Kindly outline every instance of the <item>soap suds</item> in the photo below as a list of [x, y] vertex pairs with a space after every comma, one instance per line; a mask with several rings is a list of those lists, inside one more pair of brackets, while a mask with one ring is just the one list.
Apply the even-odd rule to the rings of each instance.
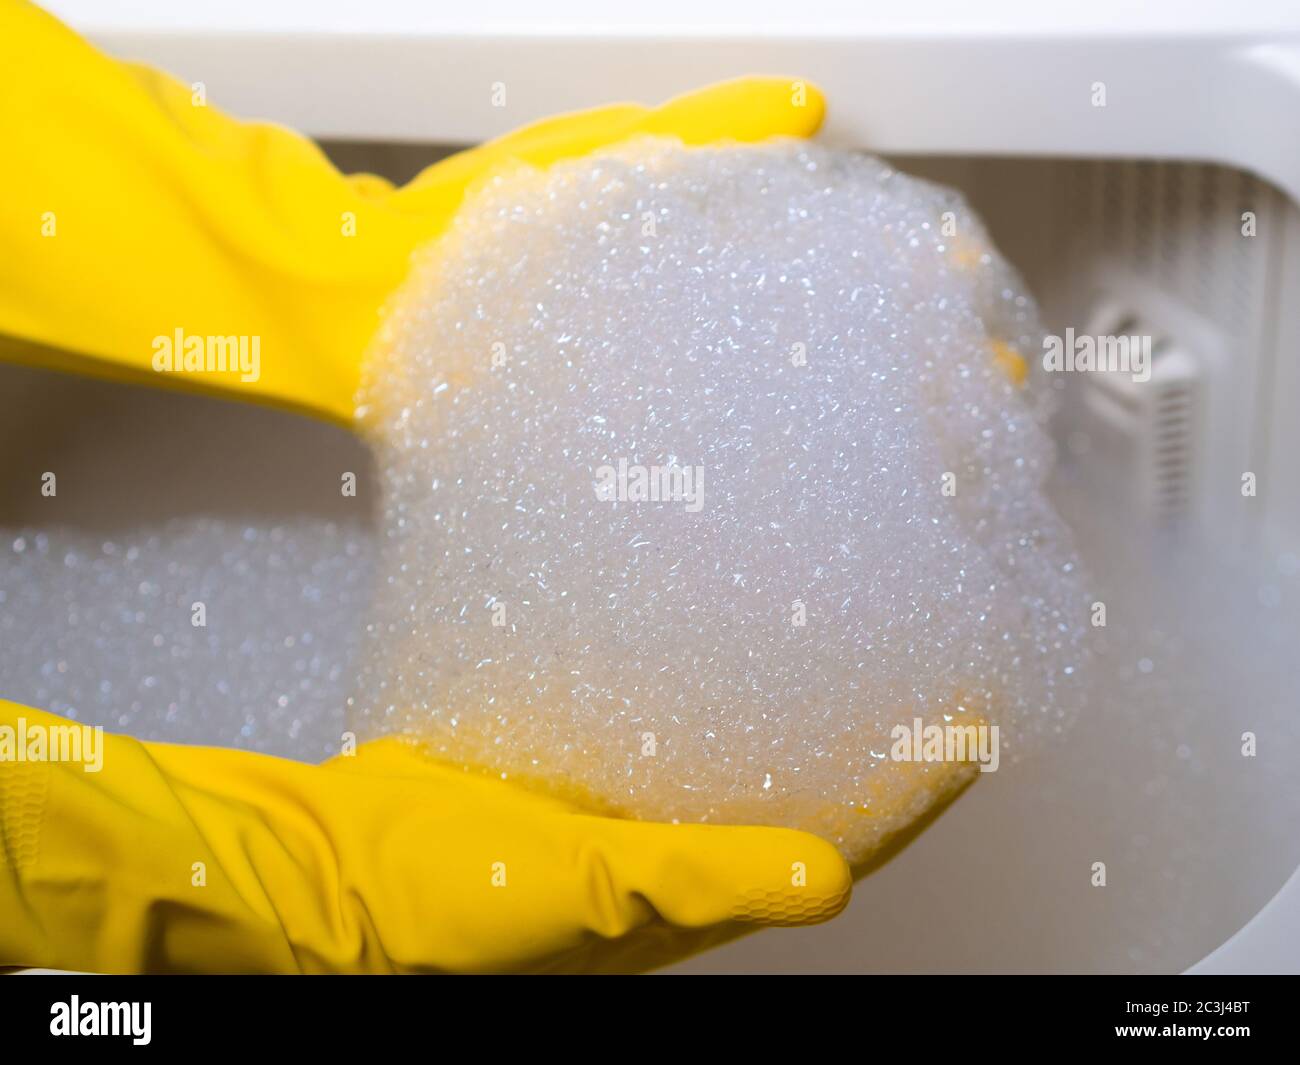
[[342, 703], [351, 683], [361, 621], [371, 596], [374, 540], [359, 522], [338, 523], [305, 517], [271, 525], [263, 517], [241, 523], [205, 516], [98, 534], [77, 527], [8, 530], [0, 544], [0, 672], [4, 698], [145, 739], [223, 745], [320, 761], [339, 752], [343, 726]]
[[359, 735], [413, 734], [438, 756], [575, 792], [619, 813], [664, 820], [785, 824], [816, 831], [857, 857], [919, 813], [915, 772], [889, 760], [892, 728], [912, 721], [998, 724], [1002, 760], [1065, 726], [1078, 704], [1087, 663], [1087, 598], [1067, 533], [1041, 488], [1053, 461], [1042, 383], [1013, 384], [996, 353], [1043, 349], [1035, 306], [960, 196], [866, 158], [793, 143], [699, 150], [647, 139], [598, 158], [498, 175], [469, 202], [395, 304], [370, 366], [361, 409], [384, 477], [379, 586], [350, 711]]

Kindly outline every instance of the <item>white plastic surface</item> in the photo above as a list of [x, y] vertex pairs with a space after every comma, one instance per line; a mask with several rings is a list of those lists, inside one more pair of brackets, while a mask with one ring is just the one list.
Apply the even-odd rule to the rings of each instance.
[[1188, 975], [1231, 974], [1296, 974], [1300, 970], [1300, 870], [1297, 871], [1274, 898], [1250, 923], [1221, 947], [1188, 971]]
[[[1073, 10], [1019, 0], [973, 4], [960, 0], [923, 0], [905, 5], [872, 5], [844, 0], [720, 2], [677, 0], [633, 7], [586, 0], [539, 5], [522, 0], [462, 6], [399, 0], [193, 4], [164, 0], [49, 0], [49, 8], [113, 53], [158, 64], [187, 81], [204, 81], [210, 99], [238, 114], [280, 120], [317, 136], [473, 143], [549, 114], [620, 100], [656, 102], [710, 81], [757, 72], [812, 80], [826, 90], [831, 106], [826, 135], [830, 140], [883, 152], [1147, 157], [1226, 162], [1262, 174], [1300, 201], [1300, 5], [1283, 0], [1231, 3], [1177, 0], [1133, 4], [1118, 0], [1072, 5]], [[493, 106], [494, 84], [506, 85], [506, 106]], [[1106, 106], [1093, 106], [1096, 83], [1106, 84]]]

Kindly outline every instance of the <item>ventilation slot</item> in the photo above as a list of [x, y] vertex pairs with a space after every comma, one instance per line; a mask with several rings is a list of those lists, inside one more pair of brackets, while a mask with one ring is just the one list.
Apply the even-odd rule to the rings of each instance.
[[1145, 318], [1125, 308], [1106, 306], [1094, 315], [1091, 331], [1099, 365], [1114, 362], [1113, 368], [1075, 374], [1075, 386], [1083, 391], [1084, 431], [1111, 458], [1103, 464], [1111, 484], [1126, 506], [1134, 506], [1153, 517], [1178, 518], [1194, 506], [1197, 483], [1197, 453], [1200, 378], [1195, 358], [1168, 338], [1155, 334]]

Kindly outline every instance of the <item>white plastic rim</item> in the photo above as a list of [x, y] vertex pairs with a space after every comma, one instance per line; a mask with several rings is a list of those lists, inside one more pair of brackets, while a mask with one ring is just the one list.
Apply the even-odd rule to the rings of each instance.
[[1191, 975], [1227, 974], [1295, 974], [1300, 968], [1300, 870], [1298, 869], [1272, 900], [1242, 929], [1222, 946], [1187, 971]]
[[1291, 0], [1147, 0], [1096, 0], [1069, 12], [1029, 0], [914, 0], [906, 5], [867, 5], [855, 0], [660, 0], [652, 5], [616, 6], [603, 0], [559, 0], [541, 7], [526, 0], [498, 0], [490, 5], [427, 4], [417, 0], [227, 0], [221, 4], [181, 4], [171, 0], [45, 0], [50, 9], [112, 53], [153, 63], [188, 81], [203, 81], [210, 98], [238, 114], [281, 121], [316, 136], [471, 144], [547, 115], [624, 99], [655, 103], [711, 81], [757, 73], [812, 80], [822, 87], [831, 103], [825, 135], [829, 141], [887, 153], [1103, 156], [1220, 162], [1259, 173], [1300, 202], [1300, 7]]

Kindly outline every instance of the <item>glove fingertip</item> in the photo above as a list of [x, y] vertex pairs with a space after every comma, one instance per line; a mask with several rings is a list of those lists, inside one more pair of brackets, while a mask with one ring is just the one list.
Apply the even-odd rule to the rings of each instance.
[[825, 114], [825, 97], [814, 84], [800, 79], [770, 76], [741, 78], [712, 85], [669, 101], [649, 114], [643, 132], [676, 135], [689, 145], [709, 144], [721, 140], [755, 142], [775, 136], [809, 137], [819, 129]]
[[751, 867], [752, 883], [739, 883], [730, 916], [735, 921], [772, 926], [793, 926], [815, 924], [828, 920], [844, 910], [851, 895], [853, 880], [850, 868], [834, 846], [819, 837], [793, 830], [769, 829], [764, 831], [772, 837], [766, 848], [766, 860]]

